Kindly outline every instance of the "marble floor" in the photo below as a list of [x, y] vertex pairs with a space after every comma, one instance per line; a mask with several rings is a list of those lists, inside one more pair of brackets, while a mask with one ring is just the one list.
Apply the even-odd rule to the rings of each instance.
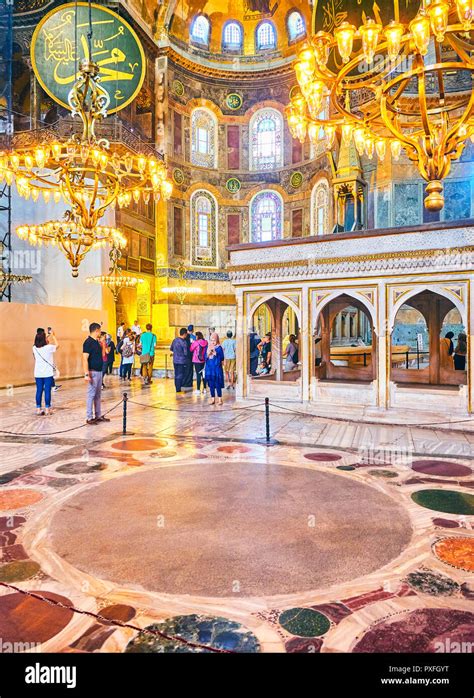
[[3, 643], [27, 643], [24, 650], [52, 652], [457, 652], [474, 650], [474, 431], [472, 425], [390, 425], [303, 415], [295, 406], [271, 407], [271, 446], [265, 445], [265, 421], [262, 405], [241, 405], [226, 390], [224, 406], [209, 406], [204, 398], [191, 394], [175, 395], [172, 380], [159, 379], [145, 389], [136, 378], [127, 389], [127, 435], [122, 435], [122, 385], [114, 375], [102, 397], [111, 422], [85, 426], [83, 381], [66, 381], [54, 397], [55, 414], [41, 417], [34, 415], [32, 386], [3, 391], [0, 427], [0, 635]]

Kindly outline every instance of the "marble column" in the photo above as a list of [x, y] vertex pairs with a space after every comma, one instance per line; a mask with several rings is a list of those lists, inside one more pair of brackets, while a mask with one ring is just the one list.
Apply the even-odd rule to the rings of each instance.
[[[387, 409], [389, 406], [389, 391], [390, 369], [390, 354], [391, 330], [387, 314], [388, 312], [386, 297], [386, 284], [380, 281], [378, 289], [378, 314], [372, 332], [372, 351], [374, 351], [375, 344], [377, 344], [377, 358], [376, 375], [378, 388], [377, 393], [377, 406], [381, 409]], [[374, 335], [377, 335], [377, 342], [374, 341]], [[372, 361], [376, 360], [372, 353]]]
[[236, 366], [237, 372], [236, 393], [236, 397], [242, 399], [247, 393], [247, 384], [249, 368], [249, 354], [248, 321], [244, 322], [244, 305], [243, 290], [236, 288], [236, 303], [237, 307], [236, 318], [237, 327], [236, 334], [237, 341], [236, 346]]

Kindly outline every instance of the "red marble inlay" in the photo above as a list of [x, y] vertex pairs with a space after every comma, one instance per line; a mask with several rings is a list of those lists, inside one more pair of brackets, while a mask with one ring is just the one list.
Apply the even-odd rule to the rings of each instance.
[[249, 453], [252, 449], [248, 447], [241, 445], [236, 445], [232, 444], [218, 447], [217, 451], [230, 454], [235, 453]]
[[25, 517], [14, 515], [10, 516], [6, 516], [0, 517], [0, 531], [7, 531], [16, 529], [20, 526], [26, 521]]
[[459, 527], [459, 523], [457, 521], [445, 519], [443, 518], [435, 518], [432, 520], [434, 525], [439, 526], [446, 528], [457, 528]]
[[[115, 605], [108, 606], [100, 610], [100, 615], [107, 619], [111, 621], [127, 622], [131, 620], [136, 614], [136, 610], [132, 607], [124, 604], [113, 604]], [[100, 620], [100, 622], [105, 624], [105, 621]]]
[[141, 451], [158, 449], [168, 446], [168, 442], [162, 439], [148, 438], [139, 438], [135, 439], [130, 439], [116, 442], [112, 444], [112, 448], [124, 451]]
[[308, 639], [304, 638], [293, 638], [285, 643], [285, 648], [287, 653], [305, 653], [310, 654], [315, 653], [319, 653], [321, 648], [323, 644], [323, 640], [320, 638], [312, 638]]
[[[69, 623], [73, 616], [73, 611], [68, 609], [53, 605], [21, 593], [14, 593], [0, 597], [0, 635], [3, 643], [10, 642], [44, 642], [55, 636]], [[48, 599], [60, 602], [68, 607], [72, 602], [64, 596], [45, 591], [35, 591], [33, 593], [38, 594]]]
[[458, 477], [469, 476], [472, 472], [470, 468], [462, 464], [450, 461], [436, 460], [417, 460], [412, 463], [412, 468], [414, 471], [428, 475], [436, 475], [448, 477]]
[[336, 454], [330, 453], [309, 453], [304, 455], [305, 458], [313, 461], [322, 462], [328, 462], [337, 461], [341, 460], [342, 456]]

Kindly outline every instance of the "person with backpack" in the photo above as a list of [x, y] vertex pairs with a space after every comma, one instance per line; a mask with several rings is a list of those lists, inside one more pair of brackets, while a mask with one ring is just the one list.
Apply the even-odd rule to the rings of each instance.
[[121, 360], [119, 370], [119, 376], [121, 380], [124, 380], [123, 358], [122, 351], [123, 343], [125, 338], [129, 336], [129, 335], [131, 331], [129, 328], [125, 330], [124, 331], [122, 338], [118, 341], [116, 349], [117, 353], [121, 355]]
[[123, 379], [126, 380], [131, 381], [131, 374], [135, 356], [135, 336], [132, 332], [125, 337], [121, 348], [123, 369]]
[[[208, 344], [207, 340], [204, 339], [202, 332], [198, 331], [196, 333], [196, 339], [190, 344], [190, 350], [192, 354], [192, 361], [196, 376], [197, 388], [195, 392], [197, 394], [206, 394], [206, 381], [204, 375], [204, 370], [206, 358], [206, 352]], [[201, 392], [201, 383], [202, 381], [203, 388]]]
[[285, 349], [284, 354], [285, 363], [284, 366], [284, 371], [289, 371], [294, 370], [297, 366], [299, 360], [298, 351], [298, 346], [296, 341], [296, 337], [293, 333], [289, 337], [289, 342]]

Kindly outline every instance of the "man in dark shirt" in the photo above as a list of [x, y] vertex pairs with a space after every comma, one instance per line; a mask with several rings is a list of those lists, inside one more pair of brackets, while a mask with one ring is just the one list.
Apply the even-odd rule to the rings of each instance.
[[188, 333], [185, 328], [181, 328], [179, 334], [180, 336], [175, 338], [170, 346], [170, 350], [173, 355], [174, 372], [175, 380], [176, 393], [181, 393], [184, 380], [186, 376], [186, 368], [188, 364], [189, 356], [189, 348], [186, 339]]
[[96, 424], [102, 422], [109, 422], [110, 420], [101, 414], [102, 367], [103, 363], [102, 348], [98, 340], [101, 333], [101, 325], [98, 323], [92, 323], [89, 327], [89, 335], [83, 344], [83, 359], [84, 379], [88, 383], [87, 400], [87, 424]]

